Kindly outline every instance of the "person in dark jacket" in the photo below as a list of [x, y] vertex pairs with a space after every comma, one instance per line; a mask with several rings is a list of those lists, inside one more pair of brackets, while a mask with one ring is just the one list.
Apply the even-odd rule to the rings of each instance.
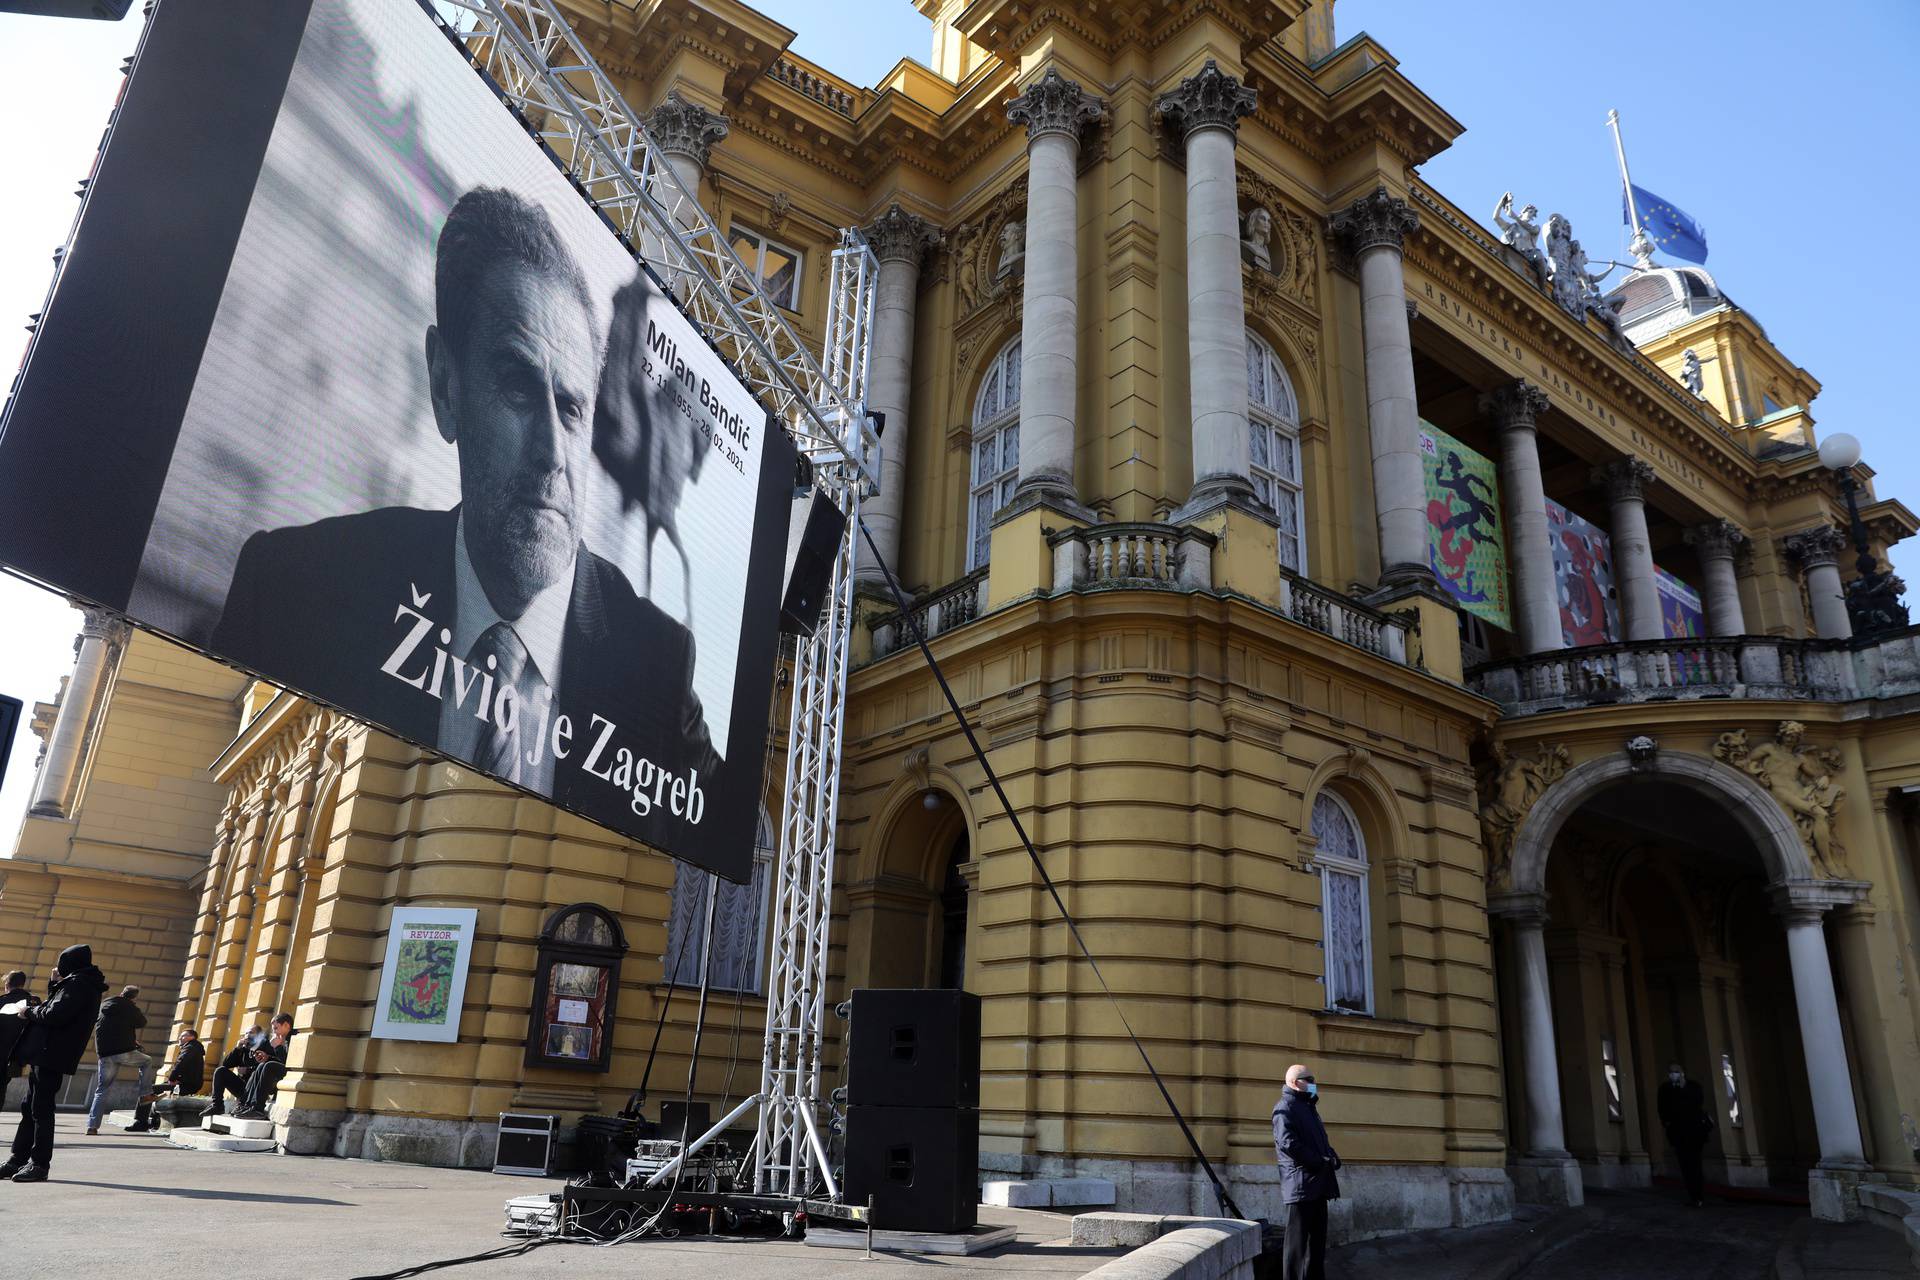
[[1287, 1280], [1323, 1280], [1328, 1216], [1327, 1202], [1340, 1196], [1336, 1173], [1342, 1163], [1330, 1144], [1317, 1109], [1317, 1081], [1304, 1065], [1296, 1064], [1287, 1069], [1285, 1089], [1272, 1111], [1273, 1131], [1285, 1210], [1283, 1274]]
[[[18, 1074], [20, 1065], [14, 1055], [17, 1044], [25, 1030], [25, 1024], [14, 1017], [0, 1018], [0, 1090]], [[16, 970], [6, 975], [4, 989], [0, 994], [0, 1009], [20, 1003], [30, 1007], [38, 1002], [38, 998], [27, 988], [27, 976], [24, 971]]]
[[108, 1092], [123, 1069], [132, 1068], [138, 1072], [137, 1098], [145, 1095], [149, 1090], [154, 1059], [138, 1047], [138, 1032], [146, 1026], [146, 1016], [137, 1003], [139, 987], [130, 985], [101, 1005], [95, 1029], [97, 1065], [88, 1100], [88, 1136], [97, 1135]]
[[249, 1105], [254, 1102], [258, 1089], [248, 1090], [250, 1079], [263, 1062], [277, 1062], [282, 1070], [274, 1074], [272, 1083], [276, 1084], [284, 1069], [289, 1044], [293, 1034], [291, 1015], [281, 1012], [271, 1022], [272, 1034], [264, 1038], [252, 1036], [228, 1055], [213, 1077], [212, 1105], [206, 1116], [225, 1115], [223, 1096], [230, 1093]]
[[1704, 1202], [1703, 1149], [1715, 1126], [1706, 1111], [1703, 1089], [1700, 1084], [1688, 1078], [1680, 1063], [1671, 1063], [1666, 1081], [1658, 1089], [1657, 1105], [1659, 1117], [1680, 1168], [1689, 1205], [1702, 1208]]
[[205, 1081], [205, 1049], [195, 1029], [187, 1026], [179, 1033], [176, 1059], [164, 1082], [158, 1085], [154, 1091], [143, 1096], [137, 1109], [135, 1122], [127, 1128], [129, 1132], [144, 1132], [157, 1128], [152, 1119], [152, 1104], [164, 1096], [181, 1097], [199, 1092]]
[[48, 999], [16, 1015], [27, 1023], [17, 1055], [30, 1068], [29, 1085], [10, 1159], [0, 1167], [0, 1176], [18, 1182], [36, 1182], [48, 1179], [53, 1144], [55, 1103], [64, 1079], [76, 1070], [90, 1038], [106, 988], [105, 977], [92, 962], [90, 947], [81, 943], [63, 950], [56, 963]]

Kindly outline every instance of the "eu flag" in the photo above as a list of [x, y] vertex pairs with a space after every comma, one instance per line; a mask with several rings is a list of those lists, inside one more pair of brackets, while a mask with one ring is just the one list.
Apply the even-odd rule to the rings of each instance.
[[[1658, 249], [1672, 256], [1698, 264], [1706, 263], [1708, 250], [1704, 230], [1696, 220], [1670, 202], [1634, 183], [1632, 194], [1642, 228]], [[1623, 221], [1631, 225], [1626, 196], [1623, 191]]]

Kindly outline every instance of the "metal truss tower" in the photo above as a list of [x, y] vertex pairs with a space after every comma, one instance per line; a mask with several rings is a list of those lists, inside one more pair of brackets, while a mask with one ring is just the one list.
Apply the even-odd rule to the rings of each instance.
[[[471, 58], [562, 163], [581, 195], [605, 215], [630, 247], [645, 246], [649, 263], [750, 389], [782, 420], [847, 519], [820, 627], [799, 648], [795, 666], [773, 921], [772, 960], [760, 1090], [681, 1154], [683, 1159], [757, 1105], [754, 1191], [759, 1194], [803, 1201], [823, 1186], [829, 1199], [839, 1198], [818, 1121], [842, 729], [853, 605], [853, 578], [860, 498], [873, 489], [879, 470], [878, 439], [865, 405], [877, 261], [861, 235], [849, 228], [834, 253], [823, 357], [816, 361], [733, 250], [551, 0], [434, 0], [433, 8]], [[678, 1159], [649, 1180], [656, 1185], [674, 1172]]]

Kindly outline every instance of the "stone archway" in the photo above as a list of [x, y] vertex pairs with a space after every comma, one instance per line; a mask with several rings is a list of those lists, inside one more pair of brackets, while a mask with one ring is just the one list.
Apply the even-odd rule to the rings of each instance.
[[1808, 1181], [1815, 1216], [1838, 1219], [1853, 1215], [1852, 1188], [1866, 1168], [1822, 920], [1826, 910], [1861, 900], [1870, 886], [1862, 882], [1818, 877], [1806, 844], [1789, 816], [1757, 781], [1705, 755], [1651, 750], [1650, 740], [1637, 740], [1625, 753], [1591, 759], [1552, 780], [1516, 824], [1508, 857], [1499, 863], [1489, 888], [1488, 911], [1507, 921], [1513, 937], [1527, 1122], [1523, 1153], [1511, 1168], [1518, 1196], [1548, 1203], [1580, 1203], [1584, 1198], [1578, 1165], [1566, 1150], [1544, 929], [1546, 924], [1546, 868], [1555, 840], [1576, 809], [1605, 792], [1644, 779], [1679, 785], [1715, 804], [1757, 850], [1766, 867], [1769, 894], [1784, 925], [1821, 1158]]
[[[966, 788], [946, 770], [929, 766], [925, 749], [909, 756], [907, 766], [884, 797], [873, 821], [871, 838], [862, 843], [848, 887], [849, 938], [846, 974], [848, 990], [866, 987], [927, 987], [940, 985], [944, 956], [956, 949], [965, 954], [970, 948], [952, 946], [944, 934], [972, 919], [971, 895], [975, 824]], [[955, 865], [969, 888], [965, 910], [956, 910], [949, 884]]]

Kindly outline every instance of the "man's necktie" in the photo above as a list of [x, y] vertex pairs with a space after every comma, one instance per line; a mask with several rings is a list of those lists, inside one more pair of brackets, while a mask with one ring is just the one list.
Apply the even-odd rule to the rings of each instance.
[[[476, 641], [467, 659], [471, 667], [480, 671], [490, 671], [494, 679], [494, 705], [489, 707], [476, 747], [475, 763], [484, 771], [518, 783], [529, 767], [517, 745], [521, 738], [517, 731], [521, 718], [531, 712], [530, 699], [544, 684], [518, 634], [511, 625], [503, 621], [490, 626]], [[500, 691], [510, 684], [516, 691], [513, 728], [503, 728], [496, 718], [500, 707]], [[494, 658], [494, 667], [487, 667], [488, 657]]]

